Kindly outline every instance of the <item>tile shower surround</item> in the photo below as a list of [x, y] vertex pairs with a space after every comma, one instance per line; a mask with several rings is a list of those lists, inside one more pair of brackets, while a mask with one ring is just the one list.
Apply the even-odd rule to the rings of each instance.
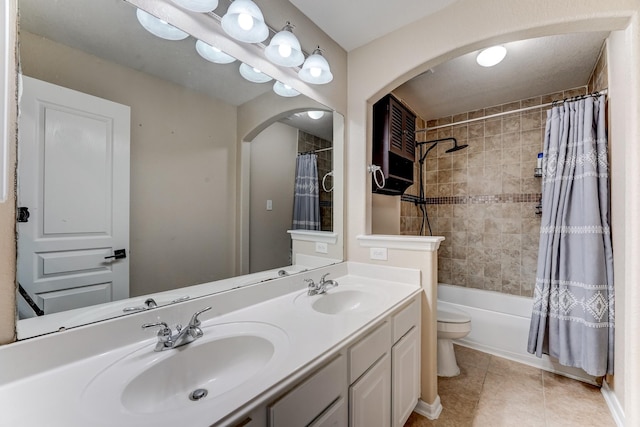
[[[419, 142], [455, 136], [459, 145], [468, 144], [466, 149], [452, 153], [444, 152], [452, 146], [452, 142], [443, 141], [425, 159], [424, 185], [427, 208], [433, 234], [445, 236], [438, 253], [438, 281], [444, 283], [531, 297], [534, 289], [538, 250], [540, 218], [535, 212], [541, 195], [541, 178], [533, 177], [538, 153], [542, 152], [547, 107], [456, 125], [456, 122], [548, 103], [553, 101], [587, 93], [587, 86], [567, 90], [425, 122], [420, 120], [417, 127], [452, 125], [424, 133]], [[410, 202], [401, 202], [400, 234], [418, 236], [422, 219], [420, 208]], [[407, 190], [406, 194], [418, 195], [419, 165], [416, 161], [414, 169], [414, 185]]]

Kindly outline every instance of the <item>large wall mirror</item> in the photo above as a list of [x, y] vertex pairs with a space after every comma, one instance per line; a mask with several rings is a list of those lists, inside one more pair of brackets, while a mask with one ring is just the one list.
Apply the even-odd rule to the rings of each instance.
[[[134, 6], [120, 0], [58, 0], [54, 2], [19, 0], [19, 60], [22, 77], [18, 151], [18, 280], [18, 339], [34, 336], [247, 285], [337, 262], [342, 259], [342, 178], [343, 117], [304, 95], [284, 98], [273, 91], [274, 81], [253, 84], [239, 75], [240, 61], [222, 64], [207, 61], [196, 50], [195, 37], [169, 41], [154, 36], [139, 24]], [[314, 154], [318, 173], [320, 229], [291, 239], [296, 163], [303, 154]]]

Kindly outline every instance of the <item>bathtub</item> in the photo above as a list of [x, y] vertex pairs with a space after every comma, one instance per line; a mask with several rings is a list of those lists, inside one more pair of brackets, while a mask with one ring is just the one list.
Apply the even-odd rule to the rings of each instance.
[[595, 377], [589, 375], [580, 369], [562, 366], [544, 354], [541, 359], [527, 352], [528, 334], [533, 301], [529, 298], [445, 284], [438, 284], [438, 308], [454, 308], [462, 310], [469, 314], [472, 320], [472, 329], [467, 337], [455, 341], [455, 343], [464, 346], [512, 360], [592, 384], [596, 384]]

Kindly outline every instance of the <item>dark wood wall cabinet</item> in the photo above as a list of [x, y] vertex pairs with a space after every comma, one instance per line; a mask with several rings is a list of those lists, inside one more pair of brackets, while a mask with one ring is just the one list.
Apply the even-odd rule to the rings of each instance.
[[374, 104], [373, 109], [373, 147], [372, 160], [374, 165], [380, 166], [385, 178], [385, 187], [379, 188], [373, 181], [373, 192], [381, 194], [394, 195], [402, 195], [407, 188], [413, 184], [413, 168], [415, 160], [415, 126], [416, 116], [396, 98], [389, 94]]

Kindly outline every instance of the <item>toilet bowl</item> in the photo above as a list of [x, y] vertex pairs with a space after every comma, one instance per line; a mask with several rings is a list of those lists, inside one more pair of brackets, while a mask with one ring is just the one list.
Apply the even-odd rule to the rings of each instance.
[[452, 340], [462, 338], [468, 335], [471, 330], [471, 317], [465, 312], [451, 308], [439, 308], [437, 311], [437, 376], [450, 377], [459, 375], [460, 371], [457, 363]]

